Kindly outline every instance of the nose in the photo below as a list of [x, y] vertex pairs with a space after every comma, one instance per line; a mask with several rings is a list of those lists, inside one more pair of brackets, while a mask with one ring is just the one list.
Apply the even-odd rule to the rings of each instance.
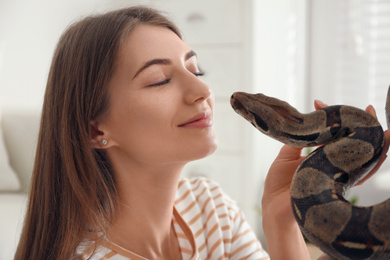
[[189, 104], [190, 104], [203, 101], [208, 99], [212, 96], [212, 92], [209, 86], [202, 80], [200, 78], [189, 72], [188, 71], [189, 75], [186, 78], [186, 79], [183, 83], [185, 91], [184, 90], [184, 94], [185, 102]]

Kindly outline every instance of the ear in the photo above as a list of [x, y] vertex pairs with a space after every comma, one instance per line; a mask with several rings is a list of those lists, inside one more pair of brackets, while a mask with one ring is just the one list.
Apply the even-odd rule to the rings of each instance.
[[98, 122], [96, 121], [91, 121], [90, 124], [90, 142], [92, 147], [96, 149], [104, 149], [110, 147], [110, 145], [108, 141], [108, 138], [104, 132], [104, 131], [101, 130]]

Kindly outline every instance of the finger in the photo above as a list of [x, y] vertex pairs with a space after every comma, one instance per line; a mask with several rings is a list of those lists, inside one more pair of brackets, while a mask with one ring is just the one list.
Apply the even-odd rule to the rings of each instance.
[[388, 150], [389, 150], [390, 140], [390, 131], [389, 129], [385, 131], [384, 134], [385, 141], [383, 153], [386, 154], [387, 154]]
[[372, 170], [365, 176], [356, 184], [354, 185], [357, 186], [361, 185], [365, 182], [370, 178], [378, 171], [380, 167], [386, 159], [387, 157], [387, 155], [383, 154], [385, 155], [382, 155], [378, 162]]
[[324, 254], [320, 256], [317, 260], [333, 260], [335, 259], [327, 255]]
[[302, 147], [295, 147], [287, 145], [283, 145], [283, 146], [280, 151], [278, 157], [278, 159], [283, 160], [296, 160], [301, 158]]
[[376, 111], [375, 110], [373, 106], [372, 105], [368, 105], [370, 106], [367, 106], [366, 111], [367, 112], [369, 113], [377, 119]]
[[375, 166], [363, 179], [359, 181], [356, 185], [357, 186], [361, 185], [373, 175], [377, 172], [387, 157], [387, 153], [389, 149], [390, 139], [390, 130], [386, 130], [384, 133], [385, 143], [384, 145], [382, 154], [378, 162]]
[[322, 109], [328, 106], [328, 105], [323, 102], [319, 100], [314, 100], [314, 106], [316, 110]]

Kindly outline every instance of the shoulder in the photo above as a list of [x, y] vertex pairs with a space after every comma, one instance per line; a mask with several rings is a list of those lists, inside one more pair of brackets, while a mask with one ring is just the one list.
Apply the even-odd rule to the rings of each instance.
[[227, 210], [231, 211], [237, 214], [240, 210], [236, 204], [222, 189], [216, 182], [206, 178], [202, 177], [197, 177], [195, 178], [184, 178], [180, 180], [177, 191], [175, 204], [178, 209], [185, 207], [186, 205], [195, 204], [199, 206], [208, 208], [211, 206], [218, 208], [223, 208]]
[[206, 232], [208, 227], [212, 229], [217, 226], [226, 230], [225, 234], [234, 230], [235, 223], [241, 218], [242, 213], [234, 201], [230, 199], [228, 195], [224, 193], [220, 186], [214, 181], [201, 177], [188, 179], [184, 178], [179, 182], [175, 203], [175, 207], [183, 218], [190, 226], [195, 233], [200, 232], [199, 230]]
[[220, 186], [214, 181], [204, 177], [195, 177], [191, 178], [182, 178], [179, 182], [178, 189], [179, 191], [181, 187], [185, 187], [189, 189], [196, 189], [199, 187], [206, 187], [210, 189], [220, 189]]
[[76, 249], [76, 251], [72, 259], [83, 260], [85, 259], [94, 260], [100, 259], [106, 255], [110, 250], [100, 245], [98, 246], [96, 242], [93, 240], [88, 238], [84, 238], [84, 240], [80, 243]]
[[195, 178], [182, 178], [179, 182], [177, 190], [177, 194], [176, 197], [177, 199], [184, 195], [184, 196], [193, 193], [206, 192], [204, 191], [210, 192], [214, 190], [220, 189], [219, 185], [216, 183], [208, 179], [201, 177], [197, 177]]
[[192, 231], [194, 235], [201, 259], [218, 259], [222, 256], [231, 259], [269, 259], [267, 254], [262, 248], [258, 240], [246, 221], [244, 215], [234, 201], [226, 194], [216, 182], [205, 178], [183, 178], [179, 183], [176, 197], [175, 206], [180, 214]]
[[84, 260], [92, 260], [113, 259], [117, 260], [144, 259], [134, 254], [134, 255], [126, 250], [107, 240], [103, 237], [95, 237], [90, 234], [86, 236], [82, 242], [77, 246], [75, 253], [71, 259]]

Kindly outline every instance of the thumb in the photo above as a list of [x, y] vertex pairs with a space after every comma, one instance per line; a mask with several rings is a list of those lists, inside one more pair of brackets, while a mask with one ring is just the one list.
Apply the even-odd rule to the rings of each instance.
[[276, 159], [289, 161], [293, 160], [296, 160], [301, 158], [302, 147], [295, 147], [287, 145], [284, 145], [281, 149]]
[[333, 260], [335, 259], [327, 255], [324, 254], [320, 256], [317, 260]]
[[323, 102], [319, 100], [315, 100], [314, 102], [314, 106], [316, 110], [322, 109], [328, 106], [328, 105]]

